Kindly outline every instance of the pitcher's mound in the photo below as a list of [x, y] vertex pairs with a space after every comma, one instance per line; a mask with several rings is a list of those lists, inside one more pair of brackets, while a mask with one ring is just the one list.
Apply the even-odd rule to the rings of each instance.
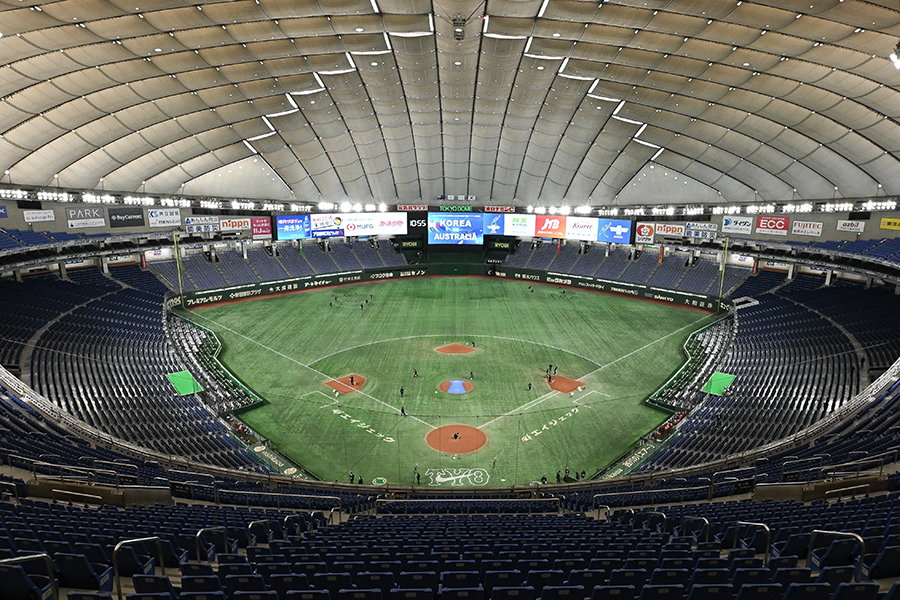
[[449, 425], [432, 430], [426, 437], [426, 441], [430, 447], [442, 453], [449, 454], [459, 454], [468, 453], [478, 450], [486, 444], [487, 440], [486, 434], [477, 428], [465, 425]]
[[[366, 378], [357, 374], [353, 374], [337, 379], [326, 382], [327, 385], [342, 394], [349, 393], [360, 389], [366, 381]], [[351, 375], [353, 378], [353, 383], [351, 386], [350, 379]]]
[[438, 352], [449, 354], [463, 354], [473, 352], [477, 349], [465, 345], [463, 344], [455, 343], [434, 349]]
[[562, 376], [552, 376], [550, 383], [551, 389], [565, 393], [569, 393], [578, 389], [578, 388], [586, 385], [585, 383]]
[[471, 382], [463, 380], [448, 380], [450, 381], [445, 381], [440, 384], [439, 389], [444, 392], [452, 394], [464, 394], [473, 390], [474, 386]]

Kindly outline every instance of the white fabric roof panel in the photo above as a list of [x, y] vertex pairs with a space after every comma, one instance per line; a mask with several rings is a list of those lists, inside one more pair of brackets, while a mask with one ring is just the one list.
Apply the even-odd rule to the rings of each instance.
[[[728, 3], [712, 0], [611, 0], [602, 4], [572, 0], [501, 0], [485, 5], [469, 0], [449, 8], [421, 0], [375, 0], [329, 1], [302, 4], [280, 0], [184, 3], [160, 0], [140, 14], [123, 1], [65, 0], [33, 8], [0, 1], [0, 136], [0, 165], [10, 169], [10, 182], [45, 186], [56, 172], [83, 187], [133, 185], [147, 192], [228, 190], [240, 197], [257, 197], [263, 189], [282, 198], [303, 195], [416, 200], [478, 188], [479, 201], [567, 197], [619, 202], [667, 189], [648, 163], [653, 158], [690, 182], [652, 201], [688, 202], [699, 193], [729, 202], [752, 199], [797, 201], [797, 196], [834, 198], [888, 193], [899, 188], [898, 71], [885, 59], [900, 35], [900, 8], [851, 0], [827, 0], [812, 7], [798, 0]], [[246, 161], [250, 152], [249, 143], [270, 172], [249, 190], [228, 161]], [[451, 18], [464, 18], [462, 39], [455, 41]]]

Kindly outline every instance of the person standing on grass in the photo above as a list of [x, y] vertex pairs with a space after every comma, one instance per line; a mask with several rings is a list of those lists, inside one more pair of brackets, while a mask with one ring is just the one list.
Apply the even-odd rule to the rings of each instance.
[[354, 476], [353, 472], [350, 472], [349, 475], [349, 479], [351, 484], [355, 483], [354, 482]]
[[474, 371], [470, 371], [470, 378], [468, 379], [473, 380], [474, 378]]
[[556, 479], [558, 484], [561, 483], [561, 473], [558, 469], [556, 476]]
[[403, 398], [404, 396], [404, 389], [401, 385], [400, 392], [400, 397]]

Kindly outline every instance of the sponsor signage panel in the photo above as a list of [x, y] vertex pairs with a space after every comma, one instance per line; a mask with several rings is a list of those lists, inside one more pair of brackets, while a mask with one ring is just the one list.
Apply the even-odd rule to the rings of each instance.
[[161, 209], [152, 209], [148, 210], [149, 227], [157, 227], [176, 228], [181, 226], [181, 213], [179, 208], [165, 208]]
[[143, 208], [139, 207], [111, 207], [107, 209], [110, 226], [111, 228], [132, 227], [140, 227], [145, 225], [143, 212]]
[[300, 215], [278, 215], [275, 217], [276, 231], [276, 239], [281, 240], [288, 240], [309, 238], [311, 230], [311, 215], [306, 214]]
[[[417, 265], [413, 267], [393, 269], [361, 270], [323, 275], [311, 275], [275, 281], [237, 285], [223, 288], [193, 292], [186, 292], [184, 306], [190, 308], [217, 302], [245, 299], [281, 293], [298, 291], [347, 283], [421, 277], [429, 274], [431, 267], [427, 265]], [[167, 310], [180, 305], [179, 297], [175, 296], [166, 301]]]
[[23, 215], [24, 219], [27, 223], [55, 221], [55, 212], [52, 210], [24, 210]]
[[272, 227], [271, 218], [267, 217], [255, 217], [251, 219], [252, 237], [254, 239], [271, 239], [272, 235]]
[[635, 229], [635, 244], [654, 244], [655, 224], [651, 223], [637, 223]]
[[794, 220], [792, 224], [791, 234], [797, 235], [819, 237], [822, 235], [824, 223], [820, 222], [814, 222], [798, 221]]
[[860, 233], [864, 232], [866, 221], [852, 220], [837, 220], [836, 231]]
[[880, 226], [881, 229], [900, 230], [900, 218], [882, 218]]
[[503, 217], [504, 228], [501, 234], [516, 237], [532, 237], [535, 235], [536, 221], [536, 216], [527, 214], [508, 214]]
[[515, 213], [515, 206], [484, 206], [484, 213]]
[[406, 235], [409, 229], [418, 229], [426, 227], [426, 213], [415, 213], [408, 221], [408, 214], [399, 212], [379, 213], [316, 214], [308, 215], [280, 215], [275, 217], [275, 228], [278, 240], [348, 236], [399, 235]]
[[424, 233], [425, 229], [427, 229], [427, 211], [417, 211], [415, 212], [407, 212], [406, 215], [408, 227], [408, 233]]
[[407, 217], [405, 213], [396, 212], [386, 213], [354, 213], [342, 215], [342, 220], [344, 235], [349, 236], [396, 235], [407, 235]]
[[760, 234], [786, 236], [789, 229], [790, 217], [765, 215], [759, 215], [756, 219], [756, 228], [755, 233]]
[[685, 225], [661, 222], [659, 223], [655, 223], [655, 234], [664, 237], [684, 237], [686, 229]]
[[748, 217], [732, 216], [723, 216], [722, 231], [724, 233], [749, 235], [751, 233], [753, 222], [752, 218]]
[[545, 215], [537, 215], [535, 221], [536, 225], [535, 236], [545, 238], [564, 238], [566, 231], [566, 222], [567, 218], [563, 216]]
[[462, 215], [443, 213], [428, 213], [428, 244], [483, 245], [483, 215], [479, 213]]
[[68, 228], [72, 229], [79, 228], [87, 228], [106, 227], [106, 222], [102, 207], [96, 206], [91, 207], [75, 208], [66, 208], [65, 211]]
[[577, 217], [566, 217], [566, 223], [565, 238], [570, 239], [592, 241], [596, 241], [599, 233], [599, 222], [597, 218]]
[[686, 229], [685, 233], [685, 237], [690, 238], [713, 240], [717, 238], [717, 231], [701, 230], [696, 230]]
[[601, 242], [627, 244], [631, 243], [631, 236], [632, 222], [628, 220], [610, 219], [601, 219], [598, 219], [598, 232], [597, 241]]
[[718, 224], [710, 222], [689, 222], [685, 224], [687, 230], [702, 231], [718, 231]]
[[397, 205], [397, 211], [410, 212], [417, 212], [415, 211], [427, 212], [429, 206], [420, 204], [418, 205]]
[[219, 231], [219, 216], [192, 216], [190, 217], [185, 217], [185, 225], [187, 233], [198, 233], [215, 232]]
[[227, 218], [220, 218], [219, 227], [221, 232], [246, 231], [251, 230], [252, 226], [251, 218], [239, 218], [229, 217]]
[[486, 214], [483, 218], [483, 235], [503, 235], [505, 229], [504, 225], [505, 215], [501, 214], [496, 214], [490, 215]]
[[331, 237], [338, 237], [343, 235], [343, 219], [341, 215], [337, 214], [315, 214], [310, 215], [311, 231], [310, 237], [316, 238]]
[[0, 205], [0, 218], [6, 218], [8, 217], [8, 213], [7, 208], [5, 205]]

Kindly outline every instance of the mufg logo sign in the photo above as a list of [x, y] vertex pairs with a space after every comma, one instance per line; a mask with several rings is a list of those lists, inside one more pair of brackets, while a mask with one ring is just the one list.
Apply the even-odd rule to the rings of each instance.
[[432, 468], [425, 471], [425, 476], [429, 478], [428, 486], [443, 486], [448, 484], [452, 486], [483, 486], [487, 484], [490, 478], [488, 471], [483, 468], [444, 468], [436, 469]]

